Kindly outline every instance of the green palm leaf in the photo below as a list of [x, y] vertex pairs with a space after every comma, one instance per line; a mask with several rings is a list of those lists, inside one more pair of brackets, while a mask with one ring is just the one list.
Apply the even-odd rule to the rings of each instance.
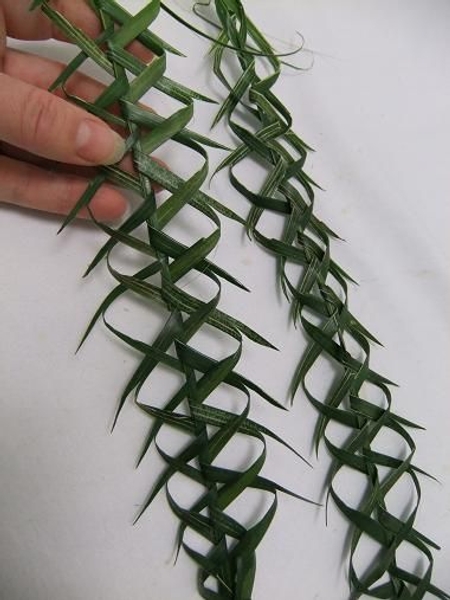
[[[364, 594], [379, 598], [422, 598], [427, 593], [443, 599], [449, 595], [432, 585], [433, 556], [430, 549], [437, 546], [413, 528], [421, 496], [418, 475], [427, 475], [411, 463], [416, 446], [406, 429], [417, 426], [391, 413], [391, 381], [370, 367], [370, 343], [380, 343], [348, 310], [348, 282], [353, 280], [331, 259], [331, 239], [338, 236], [314, 216], [315, 183], [304, 170], [310, 148], [293, 132], [291, 115], [272, 91], [281, 71], [280, 58], [247, 16], [241, 0], [216, 0], [209, 4], [219, 31], [212, 49], [214, 73], [227, 90], [227, 96], [218, 111], [214, 122], [224, 119], [240, 142], [222, 162], [217, 170], [228, 168], [231, 185], [251, 204], [246, 223], [248, 235], [277, 258], [278, 282], [291, 306], [293, 323], [300, 322], [310, 341], [299, 363], [292, 381], [293, 396], [300, 388], [319, 413], [314, 440], [317, 451], [322, 441], [333, 459], [328, 480], [328, 493], [349, 522], [352, 529], [349, 571], [353, 599]], [[357, 506], [347, 506], [334, 487], [335, 478], [344, 467], [361, 472], [366, 479], [364, 500]], [[409, 478], [417, 492], [414, 509], [406, 511], [404, 519], [392, 519], [386, 507], [386, 494], [404, 478]], [[322, 356], [330, 357], [338, 370], [338, 377], [324, 398], [316, 398], [308, 388], [308, 374], [313, 371]], [[393, 430], [409, 446], [410, 454], [401, 460], [373, 450], [371, 446], [384, 427]], [[234, 168], [249, 157], [255, 158], [266, 167], [266, 180], [258, 191], [249, 190], [236, 176]], [[406, 544], [413, 544], [429, 564], [423, 579], [397, 566], [398, 550]], [[374, 538], [384, 549], [361, 573], [356, 569], [354, 556], [364, 535]], [[261, 216], [268, 211], [279, 213], [285, 220], [284, 230], [279, 239], [267, 239], [258, 228]], [[341, 447], [334, 444], [328, 436], [328, 425], [333, 420], [349, 428], [350, 435]], [[363, 390], [368, 386], [378, 388], [385, 398], [384, 408], [366, 401]], [[225, 72], [225, 47], [234, 49], [234, 81]], [[293, 263], [304, 267], [298, 282], [291, 280], [287, 267]], [[259, 123], [254, 130], [242, 125], [242, 110]], [[346, 349], [349, 339], [361, 349], [357, 357]], [[257, 66], [264, 62], [265, 71], [270, 73], [264, 77], [258, 75]], [[382, 482], [378, 470], [380, 466], [388, 469], [388, 475]], [[316, 319], [313, 323], [307, 315], [313, 312]]]
[[[160, 0], [151, 0], [133, 17], [112, 0], [93, 0], [92, 5], [100, 19], [103, 30], [97, 40], [92, 40], [45, 1], [35, 3], [81, 50], [50, 88], [63, 88], [70, 77], [89, 57], [114, 79], [93, 104], [67, 94], [67, 98], [100, 117], [127, 130], [127, 143], [137, 174], [129, 174], [116, 165], [102, 168], [64, 222], [62, 228], [69, 224], [82, 208], [88, 207], [96, 191], [108, 180], [140, 195], [141, 202], [130, 216], [117, 228], [104, 225], [91, 216], [94, 223], [109, 237], [87, 268], [86, 276], [103, 262], [116, 285], [95, 313], [80, 344], [84, 342], [96, 323], [102, 321], [110, 333], [141, 356], [118, 401], [114, 426], [125, 403], [130, 396], [152, 421], [150, 432], [144, 443], [139, 463], [152, 443], [167, 465], [139, 510], [138, 519], [164, 489], [170, 507], [180, 523], [178, 542], [198, 565], [198, 592], [203, 597], [242, 600], [251, 598], [256, 572], [256, 551], [275, 515], [279, 492], [312, 502], [261, 475], [267, 456], [266, 438], [271, 438], [304, 460], [296, 450], [270, 429], [249, 418], [254, 394], [279, 409], [281, 405], [259, 386], [236, 371], [241, 358], [244, 337], [264, 346], [274, 348], [262, 335], [219, 308], [222, 280], [246, 289], [236, 278], [210, 260], [209, 256], [215, 251], [221, 235], [220, 214], [244, 224], [242, 218], [200, 189], [209, 174], [208, 156], [205, 147], [225, 148], [213, 140], [192, 132], [188, 127], [194, 113], [194, 100], [209, 101], [208, 97], [178, 84], [166, 77], [166, 53], [176, 51], [147, 29], [158, 17]], [[137, 294], [151, 312], [157, 304], [166, 314], [165, 322], [150, 342], [133, 337], [110, 322], [107, 313], [117, 300]], [[151, 159], [150, 155], [169, 140], [183, 145], [202, 158], [202, 166], [185, 180]], [[213, 232], [187, 246], [168, 235], [163, 229], [189, 205], [209, 219]], [[183, 376], [179, 388], [162, 408], [153, 407], [141, 398], [146, 383], [152, 378], [159, 364]], [[245, 527], [229, 515], [229, 507], [250, 489], [257, 489], [273, 498], [270, 505], [253, 525]], [[204, 355], [189, 344], [197, 332], [211, 326], [236, 341], [236, 350], [220, 361]], [[220, 467], [220, 459], [224, 450], [242, 435], [252, 440], [260, 449], [258, 456], [241, 470]], [[155, 88], [178, 100], [182, 106], [169, 117], [161, 117], [144, 110], [138, 103], [150, 88]], [[202, 485], [203, 491], [191, 507], [185, 508], [171, 493], [169, 485], [173, 475], [181, 475]], [[177, 285], [182, 277], [194, 271], [214, 284], [216, 291], [208, 301], [197, 297]], [[208, 404], [211, 394], [224, 385], [230, 386], [237, 398], [244, 398], [242, 410], [235, 413]], [[158, 434], [165, 427], [182, 430], [191, 440], [172, 457], [159, 445]], [[125, 247], [148, 264], [131, 275], [115, 267], [113, 252]], [[136, 39], [155, 54], [148, 66], [124, 49]], [[188, 528], [208, 541], [209, 550], [203, 553], [185, 543], [184, 534]], [[154, 181], [170, 193], [168, 199], [158, 208], [153, 187]], [[268, 194], [284, 176], [282, 171], [268, 183]], [[112, 116], [108, 109], [117, 102], [120, 114]]]

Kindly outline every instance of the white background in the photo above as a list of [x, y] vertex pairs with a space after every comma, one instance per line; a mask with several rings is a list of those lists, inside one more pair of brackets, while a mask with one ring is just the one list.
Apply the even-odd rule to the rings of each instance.
[[[424, 481], [424, 498], [418, 528], [444, 546], [437, 558], [435, 582], [449, 591], [450, 529], [449, 346], [449, 268], [450, 114], [449, 110], [450, 6], [446, 0], [315, 0], [249, 0], [245, 4], [257, 23], [281, 50], [298, 41], [295, 30], [305, 37], [305, 52], [294, 60], [310, 69], [302, 73], [286, 71], [276, 90], [294, 116], [298, 133], [318, 150], [309, 162], [309, 171], [328, 191], [318, 194], [317, 213], [348, 241], [334, 245], [333, 253], [362, 285], [351, 289], [351, 305], [361, 320], [383, 341], [385, 348], [374, 353], [374, 367], [402, 384], [395, 394], [395, 411], [422, 423], [428, 430], [418, 434], [417, 463], [434, 474], [442, 483]], [[89, 225], [76, 225], [57, 238], [58, 219], [4, 206], [0, 208], [0, 263], [1, 285], [0, 338], [0, 484], [0, 600], [192, 600], [196, 598], [194, 567], [182, 554], [173, 568], [175, 522], [162, 495], [136, 528], [130, 525], [152, 483], [157, 463], [151, 455], [136, 472], [133, 467], [149, 422], [139, 411], [128, 405], [114, 435], [108, 434], [118, 395], [137, 360], [99, 328], [76, 358], [73, 353], [88, 319], [111, 285], [103, 269], [82, 282], [82, 272], [104, 237]], [[340, 600], [348, 597], [343, 551], [346, 530], [343, 520], [332, 507], [326, 528], [323, 511], [283, 497], [276, 519], [260, 550], [255, 599], [260, 600], [299, 598]], [[224, 238], [215, 260], [250, 285], [252, 296], [224, 288], [225, 307], [267, 335], [282, 351], [277, 354], [246, 345], [244, 370], [284, 402], [289, 377], [305, 343], [300, 333], [288, 330], [287, 311], [275, 289], [273, 260], [245, 239], [238, 225], [225, 224]], [[170, 76], [206, 91], [207, 44], [164, 17], [156, 28], [190, 57], [169, 60]], [[309, 456], [314, 414], [300, 394], [288, 415], [261, 409], [261, 418]], [[328, 463], [323, 449], [313, 471], [275, 449], [277, 478], [304, 494], [318, 499]], [[227, 186], [225, 177], [216, 179], [211, 191], [245, 213], [246, 207]], [[194, 129], [207, 133], [213, 110], [203, 106], [195, 118]], [[173, 168], [189, 174], [189, 166], [179, 156], [165, 154]], [[67, 48], [50, 48], [42, 44], [33, 48], [60, 58], [69, 56]], [[145, 327], [138, 312], [133, 325]]]

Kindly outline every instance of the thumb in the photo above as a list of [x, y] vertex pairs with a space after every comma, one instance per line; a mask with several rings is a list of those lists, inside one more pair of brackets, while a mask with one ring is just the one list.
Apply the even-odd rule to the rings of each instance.
[[117, 163], [123, 156], [125, 151], [125, 141], [102, 121], [68, 102], [41, 89], [0, 72], [0, 140], [39, 156], [65, 163], [87, 166]]

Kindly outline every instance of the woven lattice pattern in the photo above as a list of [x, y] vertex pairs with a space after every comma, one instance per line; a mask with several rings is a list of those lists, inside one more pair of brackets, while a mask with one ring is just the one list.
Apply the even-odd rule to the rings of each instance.
[[[228, 169], [231, 184], [252, 206], [246, 221], [200, 189], [210, 173], [207, 146], [223, 147], [187, 129], [197, 103], [212, 100], [170, 79], [166, 74], [166, 53], [180, 53], [149, 30], [161, 7], [178, 20], [183, 20], [157, 0], [150, 0], [138, 14], [132, 16], [113, 0], [91, 0], [103, 28], [97, 40], [92, 40], [43, 0], [36, 0], [32, 7], [39, 7], [80, 50], [50, 89], [63, 89], [68, 99], [123, 131], [135, 171], [129, 172], [117, 165], [101, 168], [63, 224], [64, 229], [107, 181], [121, 186], [140, 196], [140, 204], [118, 229], [93, 220], [109, 238], [88, 267], [87, 274], [103, 262], [116, 284], [93, 316], [82, 343], [98, 321], [142, 358], [121, 395], [114, 425], [126, 400], [131, 397], [153, 422], [139, 459], [139, 463], [153, 444], [166, 465], [139, 511], [138, 519], [162, 490], [179, 522], [178, 543], [198, 565], [198, 592], [205, 599], [251, 600], [255, 577], [256, 550], [276, 513], [278, 492], [300, 497], [261, 475], [266, 459], [268, 437], [293, 449], [272, 431], [248, 418], [255, 395], [281, 409], [277, 401], [237, 371], [245, 339], [270, 347], [270, 341], [219, 308], [222, 282], [246, 289], [239, 281], [208, 258], [220, 240], [222, 215], [244, 225], [249, 236], [278, 259], [278, 283], [290, 305], [293, 324], [300, 325], [310, 340], [292, 380], [292, 397], [301, 389], [319, 413], [314, 439], [317, 452], [323, 442], [332, 457], [326, 496], [332, 499], [351, 525], [349, 573], [352, 599], [365, 594], [373, 597], [419, 600], [429, 594], [444, 600], [450, 596], [432, 584], [433, 551], [439, 547], [414, 527], [422, 493], [419, 478], [426, 474], [412, 463], [416, 447], [409, 431], [419, 427], [391, 411], [393, 383], [372, 368], [370, 349], [378, 341], [348, 309], [348, 288], [353, 279], [331, 258], [331, 242], [339, 237], [313, 214], [316, 185], [304, 170], [310, 147], [293, 132], [291, 114], [273, 92], [285, 57], [277, 55], [246, 14], [240, 0], [221, 0], [197, 4], [195, 10], [209, 6], [208, 23], [220, 30], [213, 47], [213, 69], [228, 92], [215, 121], [224, 119], [238, 143], [217, 169]], [[112, 324], [107, 312], [119, 298], [138, 295], [150, 312], [157, 306], [164, 311], [165, 323], [151, 341], [135, 338]], [[114, 80], [92, 104], [66, 92], [67, 81], [89, 58]], [[168, 141], [185, 146], [202, 165], [187, 179], [180, 178], [150, 156]], [[210, 222], [212, 233], [187, 246], [166, 233], [167, 227], [181, 212], [194, 209]], [[161, 365], [181, 376], [180, 388], [161, 406], [154, 406], [144, 398], [143, 388]], [[207, 327], [233, 340], [236, 349], [220, 361], [196, 350], [192, 339]], [[250, 526], [230, 516], [233, 503], [253, 488], [268, 496], [264, 509]], [[221, 454], [241, 435], [251, 439], [258, 451], [242, 470], [220, 467]], [[139, 104], [143, 96], [153, 88], [177, 101], [181, 107], [166, 118], [152, 113]], [[254, 158], [266, 167], [266, 180], [258, 191], [251, 190], [237, 177], [237, 165]], [[189, 508], [170, 491], [171, 478], [184, 476], [202, 490]], [[187, 292], [181, 282], [190, 272], [207, 279], [216, 291], [207, 300]], [[348, 502], [339, 484], [343, 473], [349, 471], [359, 475], [364, 493], [358, 503]], [[334, 370], [326, 393], [319, 397], [308, 382], [325, 358]], [[133, 252], [145, 265], [131, 275], [115, 265], [113, 253], [121, 247]], [[389, 494], [407, 479], [412, 493], [401, 516], [389, 509]], [[176, 454], [167, 453], [157, 439], [162, 427], [183, 431], [183, 444]], [[261, 226], [261, 216], [268, 211], [284, 216], [284, 231], [278, 239], [267, 237]], [[222, 409], [208, 401], [222, 385], [232, 389], [241, 410], [234, 412]], [[397, 437], [405, 452], [394, 456], [379, 449], [377, 441], [386, 430]], [[398, 558], [405, 545], [413, 548], [423, 568], [419, 576], [414, 565], [405, 567]], [[357, 555], [366, 538], [377, 544], [372, 559], [361, 570]], [[147, 65], [126, 49], [136, 39], [154, 55]], [[231, 58], [240, 70], [236, 80], [230, 80], [224, 65]], [[158, 205], [155, 195], [155, 183], [168, 193], [164, 202]], [[193, 533], [208, 543], [206, 552], [190, 542]], [[333, 433], [337, 426], [346, 433], [337, 442]], [[261, 62], [267, 74], [259, 75]]]
[[[180, 522], [178, 542], [198, 565], [198, 588], [202, 598], [229, 598], [247, 600], [251, 597], [255, 576], [256, 550], [275, 514], [278, 492], [292, 493], [260, 475], [266, 459], [266, 437], [287, 445], [269, 430], [248, 418], [252, 396], [256, 394], [279, 408], [278, 403], [256, 385], [235, 371], [240, 359], [244, 336], [261, 345], [272, 346], [261, 335], [219, 309], [222, 281], [244, 288], [235, 278], [207, 258], [219, 241], [221, 228], [218, 213], [243, 223], [236, 214], [200, 190], [209, 172], [206, 146], [221, 146], [186, 129], [193, 115], [195, 100], [210, 100], [165, 76], [166, 52], [178, 52], [148, 30], [160, 10], [159, 0], [152, 0], [134, 17], [112, 0], [97, 0], [92, 3], [102, 24], [102, 34], [94, 42], [45, 2], [34, 2], [80, 50], [51, 88], [64, 90], [70, 77], [90, 58], [114, 80], [92, 104], [68, 94], [68, 99], [124, 131], [134, 167], [134, 174], [117, 166], [102, 167], [63, 224], [63, 229], [89, 203], [100, 186], [109, 181], [140, 195], [141, 203], [117, 230], [94, 220], [109, 237], [88, 268], [87, 274], [103, 261], [116, 284], [94, 315], [82, 342], [100, 319], [109, 331], [142, 357], [121, 396], [115, 422], [125, 402], [131, 396], [153, 422], [139, 462], [153, 443], [167, 466], [154, 484], [137, 517], [141, 516], [159, 492], [165, 491], [169, 505]], [[121, 296], [136, 295], [147, 304], [149, 312], [157, 305], [166, 312], [165, 324], [151, 342], [134, 338], [113, 325], [108, 318], [108, 310]], [[151, 154], [170, 139], [186, 147], [203, 160], [201, 167], [185, 181], [151, 158]], [[187, 246], [169, 236], [164, 229], [188, 205], [210, 220], [212, 233]], [[182, 375], [182, 385], [163, 407], [150, 406], [139, 394], [160, 364]], [[226, 512], [232, 503], [249, 489], [257, 489], [273, 498], [251, 526], [244, 526]], [[236, 341], [236, 350], [220, 361], [204, 355], [188, 343], [204, 327], [211, 327]], [[220, 454], [238, 435], [251, 438], [259, 449], [256, 457], [242, 470], [220, 468]], [[166, 119], [142, 107], [139, 101], [152, 87], [178, 101], [182, 106]], [[194, 504], [187, 508], [170, 493], [169, 482], [177, 474], [201, 485], [202, 491]], [[120, 246], [133, 250], [140, 259], [145, 258], [148, 264], [131, 275], [123, 273], [114, 264], [112, 252]], [[178, 284], [191, 271], [215, 284], [216, 292], [207, 300], [195, 297]], [[222, 385], [232, 388], [242, 408], [237, 414], [208, 405], [208, 397]], [[172, 456], [158, 442], [158, 434], [163, 426], [182, 430], [190, 439]], [[146, 65], [126, 49], [136, 39], [155, 55]], [[185, 542], [186, 530], [197, 533], [208, 542], [209, 550], [202, 552]], [[158, 206], [155, 196], [155, 183], [171, 194]]]
[[[301, 324], [310, 341], [302, 356], [292, 382], [292, 398], [301, 389], [319, 413], [314, 437], [316, 452], [323, 441], [333, 459], [327, 483], [327, 501], [330, 496], [351, 525], [349, 576], [353, 599], [365, 594], [378, 598], [422, 599], [427, 592], [441, 599], [450, 597], [431, 583], [435, 543], [416, 530], [414, 526], [421, 495], [419, 475], [427, 475], [412, 463], [416, 445], [408, 430], [419, 427], [391, 411], [393, 382], [371, 369], [370, 346], [379, 343], [348, 309], [348, 284], [354, 281], [331, 257], [331, 240], [339, 237], [314, 215], [315, 184], [304, 169], [311, 148], [293, 132], [291, 115], [273, 91], [281, 71], [282, 61], [247, 16], [241, 3], [216, 0], [215, 7], [221, 32], [214, 47], [214, 71], [229, 93], [215, 120], [225, 118], [229, 127], [240, 142], [217, 169], [228, 168], [231, 185], [253, 205], [245, 222], [249, 236], [278, 259], [278, 282], [290, 304], [293, 325]], [[266, 180], [258, 191], [250, 190], [235, 174], [236, 167], [245, 160], [256, 159], [266, 166]], [[360, 503], [351, 505], [344, 497], [339, 475], [349, 471], [360, 475], [364, 492]], [[407, 477], [413, 494], [404, 502], [407, 508], [403, 515], [395, 516], [388, 508], [388, 494]], [[284, 230], [280, 239], [268, 238], [259, 227], [261, 216], [268, 210], [284, 216]], [[315, 371], [322, 372], [324, 359], [332, 365], [333, 373], [326, 395], [319, 397], [312, 392], [308, 383]], [[378, 436], [387, 431], [394, 433], [404, 452], [396, 457], [374, 449]], [[362, 569], [355, 566], [359, 547], [366, 537], [377, 545], [372, 558]], [[230, 46], [234, 49], [240, 76], [230, 81], [224, 68]], [[405, 546], [415, 547], [417, 561], [408, 568], [401, 566], [398, 557]], [[333, 441], [333, 431], [337, 423], [345, 432], [345, 441]], [[242, 120], [242, 107], [247, 112], [248, 120], [259, 123], [256, 128], [249, 128]], [[427, 564], [420, 577], [415, 570], [422, 560]], [[260, 76], [257, 68], [263, 66], [270, 75]]]

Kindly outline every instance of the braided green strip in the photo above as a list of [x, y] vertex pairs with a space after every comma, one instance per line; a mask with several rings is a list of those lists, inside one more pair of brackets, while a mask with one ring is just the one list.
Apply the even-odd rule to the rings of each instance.
[[[115, 79], [93, 104], [68, 95], [72, 100], [91, 112], [125, 129], [135, 169], [133, 175], [116, 166], [101, 168], [64, 223], [63, 228], [75, 218], [81, 208], [88, 206], [96, 191], [108, 180], [140, 194], [141, 203], [119, 228], [115, 229], [93, 220], [109, 237], [88, 268], [88, 274], [103, 260], [116, 284], [96, 312], [81, 343], [85, 340], [95, 323], [101, 319], [111, 333], [143, 356], [120, 397], [115, 423], [127, 398], [133, 393], [136, 404], [153, 420], [139, 462], [153, 443], [167, 466], [155, 483], [137, 518], [149, 507], [159, 492], [165, 491], [169, 505], [180, 522], [178, 542], [198, 566], [198, 589], [202, 598], [244, 600], [251, 599], [255, 576], [256, 550], [274, 517], [279, 491], [302, 498], [260, 475], [266, 459], [266, 438], [270, 437], [290, 447], [268, 429], [249, 419], [252, 392], [279, 408], [279, 404], [255, 384], [235, 371], [240, 359], [244, 335], [260, 345], [272, 346], [262, 336], [218, 308], [223, 280], [246, 289], [236, 279], [207, 258], [219, 242], [221, 225], [217, 212], [239, 221], [239, 216], [199, 190], [208, 175], [208, 158], [204, 146], [206, 139], [186, 129], [194, 110], [193, 100], [207, 98], [165, 77], [165, 53], [174, 49], [147, 31], [160, 10], [159, 0], [152, 0], [135, 16], [128, 15], [114, 0], [95, 0], [91, 3], [101, 22], [103, 31], [95, 42], [68, 21], [45, 0], [34, 2], [81, 50], [51, 87], [65, 89], [66, 82], [89, 56]], [[120, 296], [136, 294], [147, 303], [150, 312], [155, 305], [162, 306], [167, 314], [166, 322], [152, 343], [133, 338], [113, 325], [108, 318], [108, 309]], [[149, 155], [169, 139], [189, 148], [202, 158], [203, 164], [188, 180], [183, 180], [152, 160]], [[165, 233], [164, 228], [188, 205], [208, 217], [214, 232], [187, 247]], [[160, 409], [141, 399], [140, 391], [159, 365], [163, 365], [182, 375], [182, 382], [177, 392]], [[249, 489], [257, 489], [273, 497], [270, 506], [253, 526], [245, 527], [227, 513], [227, 508]], [[237, 349], [223, 360], [217, 360], [202, 354], [188, 344], [197, 333], [208, 325], [236, 340]], [[251, 437], [260, 448], [259, 455], [240, 471], [218, 467], [221, 453], [237, 436]], [[138, 101], [152, 86], [182, 102], [182, 107], [168, 118], [157, 117], [139, 106]], [[203, 491], [191, 507], [186, 510], [171, 493], [169, 483], [176, 474], [202, 485]], [[178, 285], [181, 279], [193, 270], [215, 284], [216, 292], [207, 302], [190, 295]], [[209, 396], [221, 385], [229, 385], [243, 398], [242, 409], [236, 414], [207, 404]], [[114, 266], [112, 251], [124, 246], [149, 262], [132, 276], [121, 272]], [[179, 429], [189, 436], [189, 442], [173, 457], [158, 443], [158, 433], [164, 425]], [[126, 47], [135, 38], [155, 54], [148, 66], [126, 51]], [[209, 549], [203, 554], [185, 542], [186, 529], [196, 532], [208, 542]], [[171, 194], [158, 208], [153, 187], [155, 181]], [[110, 115], [108, 108], [117, 103], [120, 116]]]
[[[223, 118], [241, 143], [227, 156], [218, 169], [228, 168], [231, 185], [252, 204], [246, 223], [248, 234], [277, 258], [279, 283], [291, 307], [293, 323], [300, 322], [310, 341], [293, 378], [292, 389], [293, 397], [300, 387], [319, 413], [314, 439], [317, 451], [323, 440], [333, 460], [328, 480], [328, 493], [352, 527], [349, 563], [349, 577], [353, 599], [365, 594], [376, 598], [421, 599], [428, 593], [442, 600], [450, 596], [432, 584], [433, 550], [439, 547], [413, 527], [421, 498], [419, 475], [425, 474], [412, 463], [416, 445], [406, 429], [418, 427], [391, 412], [391, 382], [370, 368], [370, 344], [378, 342], [348, 310], [348, 282], [352, 280], [330, 257], [330, 239], [338, 237], [313, 215], [315, 184], [303, 169], [310, 149], [292, 130], [291, 115], [273, 92], [281, 67], [280, 59], [246, 14], [240, 0], [217, 0], [201, 5], [213, 7], [220, 31], [213, 49], [214, 73], [229, 92], [218, 113], [215, 122]], [[267, 177], [262, 187], [255, 192], [247, 188], [235, 175], [234, 168], [248, 157], [256, 157], [267, 167]], [[365, 481], [363, 499], [355, 506], [349, 506], [338, 492], [338, 477], [345, 468], [360, 473]], [[317, 367], [321, 356], [333, 362], [337, 374], [325, 397], [317, 398], [308, 387], [308, 375]], [[415, 491], [411, 509], [405, 509], [406, 515], [399, 519], [389, 512], [386, 497], [398, 482], [408, 477]], [[375, 440], [385, 428], [395, 432], [408, 450], [405, 458], [400, 459], [371, 449]], [[427, 564], [422, 576], [397, 565], [398, 549], [408, 544], [414, 546]], [[286, 219], [281, 239], [269, 239], [258, 228], [259, 219], [266, 210], [277, 212]], [[354, 559], [361, 542], [366, 536], [378, 543], [379, 551], [361, 572], [356, 569]], [[328, 425], [333, 421], [346, 427], [349, 434], [345, 442], [337, 446], [328, 434]], [[241, 75], [231, 81], [222, 68], [231, 46]], [[234, 114], [238, 106], [259, 123], [255, 130], [243, 126]], [[369, 388], [376, 388], [383, 398], [381, 405], [366, 401], [365, 397]], [[288, 274], [289, 265], [301, 266], [301, 275], [296, 282]], [[258, 62], [271, 69], [271, 74], [263, 78], [257, 74]], [[351, 354], [347, 348], [350, 339], [360, 350]], [[389, 473], [382, 477], [380, 467]]]

